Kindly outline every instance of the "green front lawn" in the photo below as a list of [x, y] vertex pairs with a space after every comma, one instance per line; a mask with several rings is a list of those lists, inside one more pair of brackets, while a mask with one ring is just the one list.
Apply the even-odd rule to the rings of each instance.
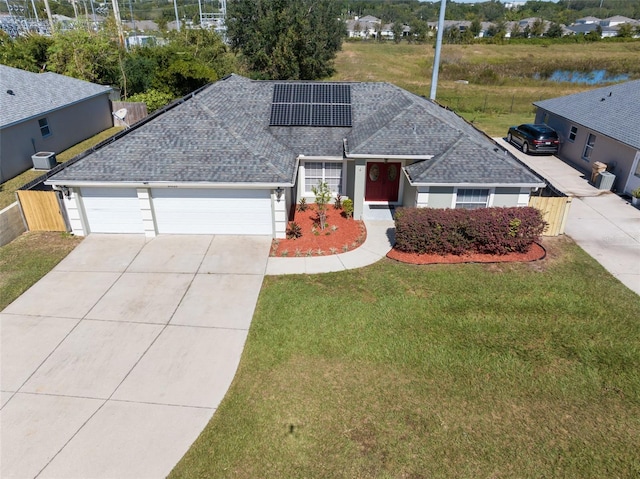
[[239, 369], [231, 388], [209, 425], [171, 474], [170, 478], [302, 478], [407, 478], [554, 477], [589, 478], [638, 477], [640, 469], [640, 300], [567, 238], [546, 240], [549, 254], [546, 260], [529, 264], [411, 266], [384, 260], [366, 268], [322, 275], [266, 277]]
[[0, 312], [48, 272], [75, 248], [82, 238], [72, 236], [66, 233], [52, 232], [29, 232], [22, 235], [7, 245], [0, 247]]

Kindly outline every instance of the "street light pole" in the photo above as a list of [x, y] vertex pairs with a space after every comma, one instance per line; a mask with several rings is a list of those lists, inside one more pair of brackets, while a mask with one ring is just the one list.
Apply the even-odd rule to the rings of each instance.
[[443, 36], [446, 4], [446, 0], [441, 0], [441, 5], [437, 33], [436, 45], [435, 52], [433, 69], [431, 86], [430, 97], [431, 100], [435, 100], [438, 80], [440, 57]]

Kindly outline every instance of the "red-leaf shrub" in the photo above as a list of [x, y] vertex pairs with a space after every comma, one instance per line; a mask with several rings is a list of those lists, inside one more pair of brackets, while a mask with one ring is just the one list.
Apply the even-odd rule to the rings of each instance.
[[402, 208], [397, 210], [395, 217], [396, 235], [396, 248], [404, 252], [423, 254], [454, 254], [458, 255], [466, 253], [503, 254], [511, 252], [525, 252], [534, 241], [538, 240], [545, 226], [540, 210], [529, 207], [513, 207], [509, 208], [484, 208], [471, 210], [461, 209]]

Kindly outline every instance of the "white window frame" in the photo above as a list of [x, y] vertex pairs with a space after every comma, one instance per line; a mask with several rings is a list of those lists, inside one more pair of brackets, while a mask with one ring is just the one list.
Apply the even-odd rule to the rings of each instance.
[[346, 166], [344, 161], [309, 160], [306, 160], [301, 165], [302, 175], [301, 188], [304, 196], [313, 196], [313, 191], [309, 188], [307, 191], [307, 165], [312, 164], [321, 164], [322, 173], [320, 178], [317, 179], [320, 181], [326, 181], [328, 177], [326, 173], [327, 171], [326, 164], [340, 165], [340, 182], [338, 191], [331, 190], [333, 196], [339, 194], [343, 196], [345, 195], [345, 188]]
[[586, 161], [590, 161], [590, 158], [592, 154], [595, 144], [597, 138], [595, 134], [591, 133], [589, 133], [585, 145], [583, 152], [582, 159]]
[[458, 206], [458, 195], [459, 191], [468, 190], [487, 190], [487, 200], [484, 207], [490, 207], [494, 204], [495, 188], [487, 187], [480, 188], [476, 187], [454, 187], [454, 193], [452, 196], [452, 201], [451, 208], [456, 209], [456, 208], [461, 210], [462, 206]]
[[577, 126], [572, 125], [570, 128], [569, 136], [568, 137], [568, 141], [573, 142], [574, 142], [577, 136], [578, 130]]
[[48, 123], [48, 120], [45, 116], [44, 118], [38, 119], [38, 123], [42, 138], [46, 138], [52, 135], [51, 129]]

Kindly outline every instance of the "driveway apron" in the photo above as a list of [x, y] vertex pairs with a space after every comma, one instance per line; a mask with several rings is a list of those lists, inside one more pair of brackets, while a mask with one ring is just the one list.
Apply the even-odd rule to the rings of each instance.
[[573, 197], [566, 226], [566, 232], [580, 247], [597, 261], [616, 278], [634, 292], [640, 296], [640, 211], [623, 198], [609, 191], [600, 190], [591, 185], [583, 173], [554, 156], [535, 156], [525, 155], [501, 138], [494, 139], [564, 194]]
[[1, 478], [161, 478], [167, 475], [207, 424], [227, 391], [237, 369], [267, 265], [271, 238], [256, 236], [159, 236], [150, 240], [138, 235], [90, 235], [59, 265], [0, 313], [1, 352], [0, 469]]

